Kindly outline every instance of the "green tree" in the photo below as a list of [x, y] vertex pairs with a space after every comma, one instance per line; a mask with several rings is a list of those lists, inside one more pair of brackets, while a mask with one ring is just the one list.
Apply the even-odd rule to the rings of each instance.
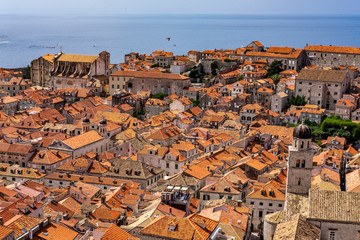
[[28, 64], [27, 67], [24, 69], [23, 76], [24, 79], [30, 79], [31, 77], [31, 68]]
[[192, 78], [201, 78], [202, 76], [202, 75], [197, 67], [194, 67], [190, 69], [189, 77]]
[[276, 61], [272, 62], [270, 66], [267, 70], [266, 78], [267, 77], [271, 77], [273, 75], [278, 74], [283, 71], [284, 71], [282, 67], [282, 65], [281, 61]]
[[288, 101], [287, 108], [288, 108], [292, 105], [299, 106], [303, 106], [307, 104], [307, 102], [305, 98], [305, 96], [301, 96], [299, 95], [295, 97], [293, 95], [292, 97], [289, 102]]
[[238, 77], [238, 81], [239, 81], [244, 79], [242, 75]]
[[143, 110], [139, 110], [135, 112], [134, 116], [136, 117], [140, 115], [145, 115], [145, 111]]
[[271, 76], [271, 80], [272, 79], [275, 86], [275, 94], [277, 91], [277, 85], [278, 85], [280, 81], [280, 77], [279, 74], [275, 74]]
[[151, 95], [151, 98], [155, 99], [159, 99], [163, 100], [164, 98], [168, 96], [168, 94], [161, 93], [158, 93]]
[[226, 59], [225, 57], [224, 62], [233, 62], [234, 60], [227, 58]]
[[215, 76], [217, 75], [218, 63], [215, 61], [214, 60], [211, 64], [211, 73], [214, 77]]
[[191, 98], [190, 97], [191, 102], [192, 100], [193, 106], [198, 106], [200, 104], [200, 100], [195, 100]]
[[321, 130], [324, 132], [323, 137], [333, 136], [337, 136], [346, 138], [348, 143], [352, 144], [353, 143], [360, 139], [360, 125], [349, 120], [343, 120], [336, 116], [332, 116], [334, 117], [327, 118], [322, 122], [321, 126]]

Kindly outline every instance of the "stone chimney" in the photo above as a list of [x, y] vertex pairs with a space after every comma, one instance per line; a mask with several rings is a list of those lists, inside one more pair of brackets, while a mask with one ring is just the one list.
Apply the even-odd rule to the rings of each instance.
[[241, 222], [242, 224], [241, 220], [238, 220], [237, 223], [237, 227], [241, 228], [239, 227], [241, 227]]

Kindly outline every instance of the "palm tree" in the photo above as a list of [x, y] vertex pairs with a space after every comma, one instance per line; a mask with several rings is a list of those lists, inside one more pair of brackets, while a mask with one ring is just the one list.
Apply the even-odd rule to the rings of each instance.
[[271, 80], [272, 79], [275, 86], [275, 94], [277, 91], [277, 86], [280, 81], [280, 77], [279, 74], [275, 74], [271, 76]]

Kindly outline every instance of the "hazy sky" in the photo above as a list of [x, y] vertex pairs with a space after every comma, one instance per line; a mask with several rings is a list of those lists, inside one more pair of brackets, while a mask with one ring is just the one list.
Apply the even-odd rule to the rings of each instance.
[[50, 15], [54, 14], [59, 15], [65, 14], [74, 15], [89, 15], [122, 14], [126, 13], [131, 14], [174, 14], [178, 13], [203, 14], [358, 14], [358, 10], [360, 6], [360, 0], [268, 0], [177, 0], [113, 0], [17, 0], [1, 0], [0, 14], [43, 15]]

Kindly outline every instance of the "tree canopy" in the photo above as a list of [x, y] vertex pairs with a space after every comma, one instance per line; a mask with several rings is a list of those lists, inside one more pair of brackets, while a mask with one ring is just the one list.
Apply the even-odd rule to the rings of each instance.
[[293, 95], [292, 97], [288, 103], [287, 109], [288, 108], [292, 105], [299, 106], [303, 106], [307, 104], [307, 102], [305, 98], [305, 96], [301, 96], [299, 95], [295, 97]]
[[168, 94], [161, 93], [158, 93], [151, 95], [151, 98], [155, 99], [159, 99], [163, 100], [164, 98], [168, 96]]
[[214, 77], [215, 76], [217, 75], [218, 63], [215, 61], [211, 63], [211, 73]]
[[276, 74], [278, 74], [283, 71], [284, 71], [282, 67], [282, 65], [281, 61], [276, 61], [272, 62], [270, 66], [267, 70], [267, 72], [266, 77], [270, 77]]
[[337, 136], [342, 137], [347, 139], [348, 143], [353, 143], [358, 140], [360, 139], [360, 125], [351, 121], [352, 120], [343, 120], [338, 117], [332, 116], [334, 117], [328, 118], [327, 118], [323, 121], [321, 125], [321, 129], [324, 133], [323, 137], [327, 138], [329, 136]]

